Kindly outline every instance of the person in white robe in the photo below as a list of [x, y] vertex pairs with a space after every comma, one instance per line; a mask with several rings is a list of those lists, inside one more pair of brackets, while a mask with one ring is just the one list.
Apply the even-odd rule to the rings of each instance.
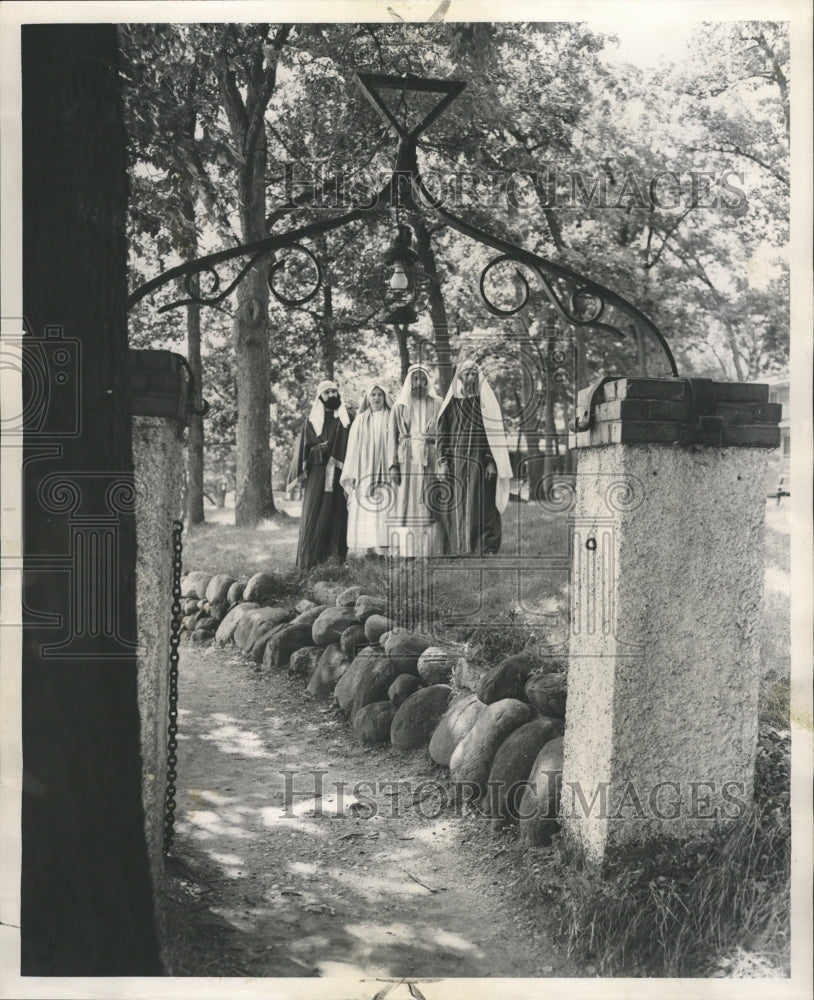
[[374, 381], [367, 387], [357, 415], [350, 430], [340, 483], [347, 496], [348, 510], [347, 545], [349, 553], [384, 556], [388, 548], [388, 520], [392, 515], [394, 493], [389, 479], [387, 449], [390, 413], [393, 406], [393, 399], [381, 382]]
[[437, 550], [439, 541], [436, 530], [437, 523], [428, 494], [436, 480], [435, 432], [441, 401], [432, 384], [430, 371], [425, 365], [417, 364], [410, 367], [391, 413], [388, 453], [388, 463], [391, 479], [397, 490], [394, 522], [398, 527], [411, 530], [416, 538], [425, 535], [430, 548], [420, 550], [432, 555]]

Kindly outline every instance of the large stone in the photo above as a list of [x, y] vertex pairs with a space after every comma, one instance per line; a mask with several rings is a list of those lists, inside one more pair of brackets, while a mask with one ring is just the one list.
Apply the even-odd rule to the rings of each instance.
[[240, 620], [234, 632], [234, 643], [245, 652], [250, 652], [257, 638], [258, 630], [261, 624], [269, 622], [276, 626], [288, 622], [291, 617], [291, 612], [283, 607], [261, 607], [246, 613]]
[[209, 605], [209, 616], [215, 618], [220, 623], [225, 616], [228, 610], [226, 602], [215, 602]]
[[231, 607], [243, 600], [245, 587], [245, 582], [239, 581], [235, 581], [230, 587], [226, 596], [226, 604]]
[[275, 623], [272, 621], [265, 621], [256, 626], [252, 633], [253, 637], [252, 644], [248, 652], [252, 659], [257, 663], [262, 663], [264, 656], [267, 643], [276, 632], [285, 627], [285, 623]]
[[448, 768], [454, 750], [473, 727], [475, 723], [486, 707], [473, 692], [459, 697], [448, 708], [432, 735], [429, 746], [429, 753], [432, 760]]
[[340, 637], [340, 645], [344, 653], [352, 660], [358, 653], [363, 648], [369, 645], [363, 625], [357, 622], [344, 630]]
[[200, 571], [193, 571], [186, 575], [181, 582], [181, 596], [186, 598], [204, 599], [207, 586], [213, 575]]
[[418, 662], [421, 655], [432, 644], [430, 639], [418, 633], [410, 632], [403, 630], [397, 632], [391, 631], [384, 648], [387, 655], [399, 669], [399, 673], [411, 673], [418, 674]]
[[251, 643], [249, 640], [255, 625], [262, 613], [265, 609], [260, 607], [247, 611], [239, 620], [233, 634], [233, 639], [235, 643], [241, 650], [246, 651], [251, 648]]
[[515, 730], [533, 718], [534, 714], [530, 706], [515, 699], [505, 699], [487, 706], [470, 731], [455, 749], [450, 760], [450, 775], [453, 782], [478, 789], [480, 795], [485, 788], [494, 758], [501, 744]]
[[451, 694], [451, 688], [443, 683], [417, 690], [399, 707], [394, 717], [391, 732], [391, 741], [394, 747], [401, 750], [415, 749], [427, 745], [435, 728], [446, 710]]
[[326, 647], [322, 652], [317, 665], [309, 678], [306, 690], [309, 695], [316, 698], [326, 697], [332, 694], [339, 680], [349, 667], [350, 660], [342, 651], [339, 645], [334, 643]]
[[396, 708], [400, 707], [406, 699], [422, 686], [420, 678], [410, 674], [399, 674], [390, 686], [388, 690], [388, 698]]
[[197, 646], [204, 646], [209, 644], [214, 641], [214, 634], [211, 630], [197, 629], [191, 633], [190, 640], [191, 644]]
[[313, 605], [312, 603], [311, 607], [303, 611], [298, 612], [297, 616], [292, 620], [292, 624], [305, 624], [312, 625], [317, 619], [329, 606], [327, 605]]
[[284, 608], [271, 606], [258, 609], [258, 616], [255, 620], [252, 632], [248, 641], [252, 649], [260, 636], [261, 630], [267, 634], [269, 625], [277, 626], [289, 623], [293, 616], [293, 610]]
[[426, 685], [442, 684], [449, 684], [452, 677], [453, 670], [458, 658], [458, 652], [454, 650], [437, 646], [430, 646], [423, 652], [419, 658], [417, 666], [418, 674]]
[[269, 573], [260, 572], [253, 575], [246, 584], [244, 589], [243, 598], [248, 601], [254, 601], [261, 603], [273, 597], [279, 586], [279, 584], [274, 575]]
[[563, 738], [558, 738], [546, 743], [536, 758], [528, 779], [529, 783], [520, 800], [519, 815], [520, 834], [523, 840], [532, 846], [544, 846], [550, 843], [552, 837], [559, 829], [558, 815], [563, 766]]
[[385, 657], [371, 659], [371, 663], [362, 674], [357, 684], [351, 711], [352, 720], [360, 709], [369, 704], [388, 699], [388, 691], [390, 686], [401, 672], [397, 665]]
[[364, 622], [372, 615], [386, 616], [387, 604], [387, 598], [383, 597], [366, 594], [361, 594], [357, 599], [354, 608], [354, 614], [360, 622]]
[[378, 614], [374, 614], [366, 618], [364, 624], [365, 634], [369, 642], [374, 643], [380, 643], [380, 638], [392, 629], [393, 623], [390, 619]]
[[503, 659], [500, 664], [484, 676], [478, 688], [478, 698], [487, 705], [508, 698], [514, 698], [518, 700], [526, 700], [525, 685], [537, 662], [525, 653], [519, 653]]
[[472, 659], [466, 654], [459, 656], [453, 672], [453, 683], [458, 688], [469, 691], [477, 692], [481, 684], [492, 668], [487, 664]]
[[280, 668], [287, 666], [291, 656], [296, 650], [304, 646], [311, 645], [311, 625], [288, 623], [272, 635], [266, 645], [262, 664], [267, 667]]
[[335, 698], [340, 708], [349, 713], [352, 707], [358, 684], [366, 670], [375, 662], [379, 660], [386, 661], [385, 655], [378, 647], [370, 646], [362, 650], [354, 659], [347, 670], [339, 680], [334, 691]]
[[205, 594], [205, 598], [210, 604], [221, 603], [225, 603], [231, 585], [235, 582], [234, 578], [224, 574], [216, 574], [209, 582], [206, 588]]
[[318, 581], [313, 584], [312, 591], [313, 598], [316, 603], [331, 606], [335, 605], [336, 598], [345, 588], [341, 583], [337, 583], [333, 581]]
[[306, 678], [310, 678], [316, 667], [323, 652], [322, 647], [310, 646], [305, 646], [297, 650], [291, 655], [288, 666], [289, 671], [299, 676]]
[[336, 606], [345, 608], [353, 611], [357, 600], [362, 593], [362, 587], [354, 585], [345, 588], [338, 594], [335, 600]]
[[198, 620], [196, 625], [196, 629], [210, 631], [214, 633], [218, 626], [218, 620], [212, 617], [205, 617]]
[[215, 638], [218, 643], [225, 644], [233, 639], [235, 630], [241, 619], [247, 612], [257, 609], [258, 605], [252, 602], [242, 602], [231, 609], [224, 618], [218, 627]]
[[308, 611], [317, 606], [315, 602], [305, 598], [302, 598], [295, 604], [294, 608], [297, 614], [300, 615]]
[[355, 715], [353, 719], [353, 727], [356, 735], [364, 745], [379, 745], [389, 742], [392, 722], [396, 710], [389, 700], [370, 703], [362, 707]]
[[352, 611], [335, 605], [324, 610], [314, 622], [312, 628], [313, 644], [324, 647], [334, 642], [338, 643], [344, 630], [357, 623]]
[[519, 804], [525, 787], [523, 783], [527, 780], [537, 757], [545, 744], [563, 735], [564, 727], [562, 720], [542, 717], [522, 725], [508, 736], [498, 749], [489, 774], [486, 807], [496, 824], [506, 820], [517, 821], [519, 814]]
[[563, 673], [550, 674], [546, 673], [535, 673], [528, 680], [525, 686], [526, 697], [530, 704], [534, 706], [541, 715], [564, 719], [565, 715], [567, 694], [567, 675]]
[[181, 601], [182, 612], [186, 615], [191, 614], [199, 610], [199, 603], [198, 599], [190, 598], [186, 598]]

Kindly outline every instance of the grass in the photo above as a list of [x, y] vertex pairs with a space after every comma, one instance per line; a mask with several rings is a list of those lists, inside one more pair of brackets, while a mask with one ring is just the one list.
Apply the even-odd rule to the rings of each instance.
[[600, 975], [686, 977], [715, 975], [721, 967], [731, 976], [732, 954], [752, 955], [760, 967], [770, 968], [775, 976], [789, 975], [790, 818], [787, 811], [765, 811], [757, 803], [744, 821], [731, 826], [707, 841], [661, 842], [611, 858], [603, 875], [572, 871], [566, 878], [559, 901], [561, 937], [570, 955], [594, 963]]
[[[513, 568], [483, 572], [480, 560], [448, 559], [433, 565], [431, 595], [420, 616], [439, 641], [444, 637], [464, 641], [473, 636], [480, 647], [488, 646], [489, 659], [498, 659], [520, 649], [534, 649], [543, 654], [550, 646], [563, 641], [567, 606], [567, 570], [553, 570], [541, 573]], [[388, 564], [350, 556], [345, 563], [324, 563], [303, 575], [294, 568], [300, 519], [291, 516], [264, 523], [254, 529], [240, 528], [222, 521], [195, 526], [184, 534], [183, 571], [200, 570], [213, 574], [222, 572], [242, 581], [258, 571], [276, 575], [280, 583], [275, 598], [282, 601], [306, 594], [317, 579], [362, 586], [365, 592], [380, 594], [390, 591]], [[567, 520], [535, 505], [511, 503], [503, 516], [503, 543], [500, 556], [536, 557], [555, 554], [568, 558]]]

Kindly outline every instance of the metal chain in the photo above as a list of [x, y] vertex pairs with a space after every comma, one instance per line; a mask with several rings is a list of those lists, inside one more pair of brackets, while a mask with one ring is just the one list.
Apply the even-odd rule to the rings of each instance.
[[182, 542], [183, 522], [174, 519], [172, 531], [172, 614], [170, 634], [169, 675], [169, 713], [167, 755], [167, 778], [164, 817], [164, 855], [170, 855], [174, 834], [176, 780], [178, 716], [178, 672], [181, 617], [181, 590]]

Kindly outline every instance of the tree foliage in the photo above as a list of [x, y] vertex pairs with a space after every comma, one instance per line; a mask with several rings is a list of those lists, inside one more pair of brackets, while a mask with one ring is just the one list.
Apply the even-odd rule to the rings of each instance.
[[[581, 23], [447, 24], [139, 25], [127, 27], [128, 118], [133, 146], [132, 283], [174, 263], [195, 240], [202, 251], [338, 214], [378, 189], [394, 164], [394, 138], [354, 83], [359, 71], [464, 79], [468, 87], [419, 142], [419, 162], [428, 185], [454, 212], [500, 236], [566, 265], [620, 292], [654, 320], [670, 342], [682, 373], [749, 380], [783, 371], [788, 352], [788, 36], [782, 23], [736, 22], [699, 25], [687, 61], [652, 72], [604, 58], [614, 40]], [[271, 434], [276, 477], [284, 473], [290, 441], [320, 377], [345, 378], [352, 395], [377, 368], [389, 371], [396, 383], [408, 360], [480, 349], [489, 354], [508, 407], [517, 389], [501, 362], [544, 342], [557, 322], [539, 289], [533, 287], [524, 325], [491, 317], [478, 298], [479, 272], [494, 254], [427, 215], [417, 229], [424, 264], [438, 272], [437, 296], [415, 326], [398, 330], [383, 322], [363, 293], [361, 276], [378, 267], [395, 230], [392, 212], [371, 212], [362, 220], [310, 243], [323, 266], [323, 284], [315, 298], [293, 310], [268, 297], [264, 275], [252, 275], [219, 310], [204, 311], [204, 370], [213, 407], [206, 434], [219, 441]], [[642, 346], [627, 328], [623, 341], [592, 332], [581, 338], [582, 377], [629, 372], [664, 373], [664, 358], [655, 342]], [[303, 257], [289, 257], [275, 277], [281, 291], [301, 290], [314, 283], [313, 265]], [[434, 98], [392, 99], [399, 117], [420, 117]], [[554, 410], [561, 432], [570, 393], [547, 380], [545, 391], [558, 393]], [[241, 338], [249, 337], [255, 352], [252, 371], [241, 360]], [[149, 339], [144, 309], [138, 309], [133, 326]], [[152, 334], [156, 341], [176, 330], [170, 318]], [[241, 401], [241, 379], [255, 385], [250, 402]], [[194, 197], [194, 222], [183, 211], [183, 196]], [[504, 295], [513, 295], [513, 273], [503, 271]], [[257, 376], [272, 386], [263, 396]]]

